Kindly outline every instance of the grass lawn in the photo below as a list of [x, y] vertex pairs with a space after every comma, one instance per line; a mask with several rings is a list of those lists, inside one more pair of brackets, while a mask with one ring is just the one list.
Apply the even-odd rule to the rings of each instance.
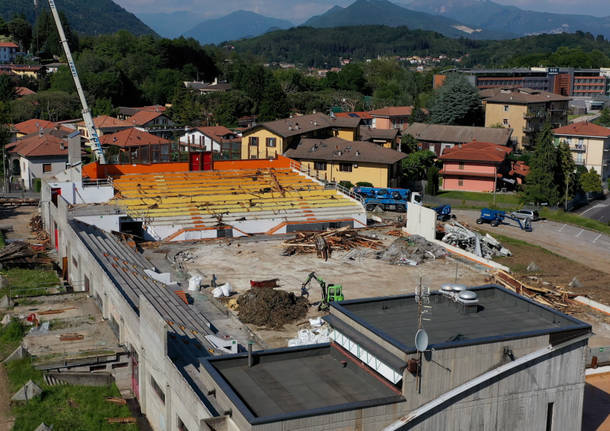
[[540, 216], [549, 220], [557, 222], [575, 225], [602, 233], [610, 235], [610, 225], [594, 220], [573, 213], [565, 212], [561, 210], [551, 210], [544, 207], [540, 212]]
[[[470, 201], [477, 201], [484, 202], [485, 204], [493, 202], [493, 194], [491, 193], [468, 192], [458, 191], [440, 191], [436, 197], [443, 198]], [[520, 205], [519, 195], [515, 194], [496, 194], [496, 203], [511, 204], [516, 207]]]
[[100, 387], [90, 387], [65, 385], [49, 387], [43, 384], [42, 373], [31, 366], [30, 359], [13, 361], [5, 365], [7, 370], [11, 392], [15, 392], [26, 382], [31, 379], [43, 389], [43, 394], [27, 403], [13, 404], [12, 412], [15, 417], [14, 431], [31, 431], [43, 422], [57, 430], [91, 431], [104, 430], [137, 430], [136, 425], [118, 424], [109, 424], [106, 419], [118, 417], [129, 417], [130, 413], [127, 406], [118, 405], [105, 401], [105, 397], [120, 397], [119, 392], [115, 385]]
[[25, 334], [25, 328], [18, 320], [14, 320], [4, 327], [0, 327], [0, 361], [2, 360], [12, 353], [19, 345], [22, 339]]
[[[10, 289], [11, 296], [21, 295], [34, 296], [44, 295], [47, 293], [45, 287], [51, 287], [59, 284], [59, 279], [55, 271], [51, 270], [11, 268], [6, 270], [2, 271], [2, 275], [7, 278]], [[0, 292], [0, 297], [8, 293], [8, 289], [2, 289]]]

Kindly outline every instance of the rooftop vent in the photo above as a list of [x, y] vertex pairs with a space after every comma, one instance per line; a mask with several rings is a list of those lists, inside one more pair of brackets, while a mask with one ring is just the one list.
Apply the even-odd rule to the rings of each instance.
[[475, 313], [479, 312], [479, 301], [478, 296], [476, 292], [472, 291], [465, 290], [458, 294], [457, 301], [460, 307], [460, 311], [466, 314]]

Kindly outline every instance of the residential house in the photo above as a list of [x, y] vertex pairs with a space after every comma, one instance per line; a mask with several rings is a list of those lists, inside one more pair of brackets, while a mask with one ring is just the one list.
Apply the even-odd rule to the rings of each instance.
[[208, 127], [199, 127], [191, 129], [183, 136], [179, 139], [183, 150], [194, 149], [204, 151], [213, 151], [215, 159], [235, 160], [241, 158], [241, 138], [238, 134], [223, 126], [212, 126]]
[[25, 121], [18, 123], [13, 126], [16, 132], [16, 137], [18, 138], [35, 133], [37, 133], [41, 130], [53, 128], [58, 124], [56, 123], [45, 120], [37, 119], [30, 119]]
[[30, 95], [36, 94], [36, 92], [26, 87], [15, 87], [15, 91], [18, 97], [19, 98], [21, 98]]
[[112, 163], [150, 163], [171, 162], [171, 141], [151, 134], [143, 130], [136, 128], [128, 128], [112, 134], [107, 134], [100, 137], [100, 141], [107, 155], [107, 159]]
[[439, 158], [443, 163], [443, 167], [440, 173], [442, 177], [442, 189], [479, 192], [494, 192], [494, 187], [499, 188], [507, 184], [514, 184], [514, 180], [504, 181], [510, 169], [510, 164], [507, 160], [507, 156], [512, 152], [512, 148], [507, 146], [484, 142], [472, 142], [447, 149]]
[[301, 162], [301, 168], [307, 171], [310, 175], [327, 182], [335, 182], [348, 181], [355, 185], [359, 182], [367, 182], [376, 187], [398, 187], [401, 174], [401, 160], [408, 156], [404, 153], [387, 148], [380, 148], [377, 144], [361, 141], [350, 141], [337, 137], [332, 137], [325, 139], [318, 139], [306, 138], [302, 139], [299, 145], [286, 151], [285, 156]]
[[442, 155], [448, 149], [452, 148], [457, 145], [475, 141], [492, 143], [498, 145], [506, 146], [510, 144], [512, 129], [465, 126], [458, 126], [434, 124], [416, 123], [412, 123], [403, 133], [403, 135], [410, 135], [418, 141], [419, 148], [422, 150], [429, 150], [435, 153], [437, 157]]
[[14, 75], [21, 77], [28, 77], [34, 79], [40, 79], [42, 74], [45, 72], [42, 66], [22, 65], [10, 64], [5, 66], [2, 66], [2, 68], [7, 68], [12, 71]]
[[[110, 134], [118, 132], [118, 131], [133, 127], [132, 123], [128, 121], [122, 120], [105, 115], [101, 115], [93, 119], [95, 129], [99, 137], [101, 137], [106, 134]], [[88, 141], [90, 139], [88, 131], [83, 120], [75, 124], [82, 136]]]
[[389, 148], [397, 150], [399, 148], [400, 138], [399, 130], [394, 128], [392, 129], [377, 129], [362, 125], [359, 129], [359, 140], [372, 142], [381, 146], [384, 148]]
[[339, 112], [331, 114], [335, 117], [342, 118], [352, 117], [350, 118], [360, 118], [363, 126], [373, 126], [373, 117], [370, 112], [362, 111], [356, 112]]
[[12, 42], [0, 42], [0, 63], [11, 63], [15, 61], [16, 53], [18, 49], [18, 45]]
[[387, 107], [371, 111], [368, 113], [373, 117], [372, 122], [372, 127], [380, 129], [392, 129], [394, 128], [402, 130], [408, 126], [409, 119], [413, 112], [413, 106], [394, 106], [392, 107]]
[[26, 190], [32, 190], [35, 178], [44, 178], [53, 176], [65, 170], [68, 159], [68, 134], [63, 131], [56, 129], [45, 129], [22, 138], [11, 144], [7, 145], [13, 181], [18, 178], [21, 186]]
[[125, 120], [132, 116], [141, 111], [160, 112], [165, 112], [167, 108], [162, 105], [148, 105], [150, 106], [132, 107], [126, 107], [120, 106], [118, 109], [118, 113], [117, 117], [120, 119]]
[[485, 108], [485, 127], [501, 127], [513, 129], [513, 143], [517, 149], [532, 148], [535, 144], [535, 138], [547, 121], [551, 123], [552, 127], [557, 128], [567, 124], [568, 105], [571, 98], [544, 91], [521, 88], [517, 89], [493, 89], [481, 91], [481, 94]]
[[202, 95], [213, 93], [224, 92], [231, 90], [232, 86], [226, 82], [220, 82], [216, 78], [212, 83], [208, 83], [197, 81], [190, 81], [184, 82], [184, 86], [188, 89], [195, 91]]
[[323, 139], [336, 136], [349, 141], [354, 141], [358, 139], [360, 118], [333, 118], [321, 113], [316, 113], [311, 115], [297, 116], [258, 124], [242, 133], [241, 158], [256, 159], [270, 158], [282, 154], [290, 148], [296, 148], [302, 138], [314, 138]]
[[141, 110], [136, 113], [127, 119], [126, 121], [131, 123], [134, 127], [138, 127], [144, 129], [148, 132], [154, 134], [168, 138], [171, 137], [171, 130], [167, 130], [174, 127], [173, 121], [167, 116], [165, 112]]
[[556, 144], [563, 142], [567, 143], [569, 146], [576, 164], [584, 166], [589, 170], [592, 168], [596, 170], [601, 177], [603, 181], [610, 177], [610, 169], [607, 167], [610, 160], [610, 129], [588, 122], [577, 122], [563, 127], [554, 129], [553, 132]]

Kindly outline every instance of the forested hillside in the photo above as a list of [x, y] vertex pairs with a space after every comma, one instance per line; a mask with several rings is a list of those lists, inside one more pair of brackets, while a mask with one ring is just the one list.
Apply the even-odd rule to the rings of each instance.
[[[134, 15], [110, 0], [55, 0], [57, 9], [64, 13], [73, 30], [80, 33], [91, 35], [113, 33], [122, 29], [127, 30], [135, 34], [153, 34], [154, 32]], [[49, 9], [47, 0], [38, 0], [38, 7], [34, 6], [34, 0], [0, 0], [0, 17], [7, 21], [12, 19], [16, 15], [23, 15], [27, 21], [33, 24], [37, 16], [43, 8]]]

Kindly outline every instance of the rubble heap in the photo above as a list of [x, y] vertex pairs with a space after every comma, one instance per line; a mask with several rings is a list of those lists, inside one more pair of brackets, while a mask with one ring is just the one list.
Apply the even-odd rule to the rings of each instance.
[[255, 288], [247, 291], [239, 297], [237, 301], [238, 307], [238, 317], [244, 323], [250, 323], [259, 326], [264, 326], [275, 329], [280, 329], [283, 325], [305, 317], [308, 311], [308, 300], [303, 297], [297, 297], [294, 293], [270, 288]]
[[49, 237], [43, 226], [42, 218], [40, 215], [36, 215], [31, 218], [29, 225], [31, 231], [36, 239], [44, 244], [49, 243]]
[[371, 237], [360, 234], [357, 230], [345, 227], [332, 230], [322, 233], [310, 233], [298, 232], [294, 238], [286, 241], [283, 243], [286, 247], [282, 254], [288, 256], [298, 253], [310, 253], [317, 252], [319, 257], [329, 258], [333, 250], [339, 250], [348, 251], [358, 247], [364, 247], [376, 249], [382, 246], [382, 242], [376, 238]]
[[479, 233], [471, 230], [456, 221], [444, 225], [445, 236], [443, 236], [442, 241], [451, 245], [455, 246], [486, 259], [491, 259], [497, 256], [511, 256], [511, 252], [500, 244], [495, 238], [488, 234], [482, 235]]
[[447, 255], [447, 251], [441, 246], [431, 243], [421, 236], [417, 235], [413, 235], [407, 238], [403, 237], [398, 238], [385, 250], [377, 253], [377, 258], [395, 265], [405, 264], [414, 266], [422, 263], [426, 260], [434, 260], [438, 258], [442, 258]]

